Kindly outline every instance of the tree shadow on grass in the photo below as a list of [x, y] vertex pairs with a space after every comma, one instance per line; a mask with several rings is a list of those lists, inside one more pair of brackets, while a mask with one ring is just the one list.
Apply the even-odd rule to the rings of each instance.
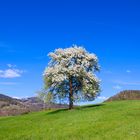
[[65, 109], [59, 109], [48, 112], [47, 115], [56, 114], [61, 112], [65, 112], [69, 110], [67, 108]]
[[75, 109], [80, 110], [88, 108], [95, 108], [100, 107], [106, 105], [102, 103], [100, 104], [94, 104], [90, 105], [80, 106]]
[[82, 110], [88, 108], [95, 108], [100, 107], [104, 105], [106, 105], [102, 103], [100, 104], [96, 104], [83, 106], [77, 106], [73, 108], [75, 109], [70, 110], [67, 108], [63, 109], [59, 109], [48, 112], [47, 115], [56, 114], [62, 112], [70, 111], [77, 110]]

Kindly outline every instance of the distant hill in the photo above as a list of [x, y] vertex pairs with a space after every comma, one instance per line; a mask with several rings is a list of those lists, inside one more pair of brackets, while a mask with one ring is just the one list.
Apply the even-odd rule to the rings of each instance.
[[126, 90], [124, 91], [123, 91], [113, 96], [106, 100], [106, 102], [113, 101], [126, 100], [140, 100], [140, 90]]
[[28, 107], [24, 104], [21, 102], [21, 100], [13, 98], [3, 94], [0, 94], [0, 116], [15, 115], [24, 114], [29, 112], [30, 111]]
[[28, 112], [39, 111], [43, 109], [61, 108], [67, 108], [68, 106], [69, 105], [61, 104], [44, 104], [41, 100], [36, 97], [32, 97], [23, 99], [16, 99], [3, 94], [0, 94], [0, 116], [16, 115], [28, 113]]
[[38, 111], [43, 109], [44, 108], [48, 109], [59, 108], [68, 108], [68, 105], [64, 104], [44, 104], [43, 101], [42, 102], [39, 98], [35, 97], [29, 97], [31, 98], [21, 99], [22, 103], [29, 107], [31, 111]]
[[0, 94], [0, 101], [5, 101], [12, 102], [16, 102], [18, 100], [16, 99], [3, 94]]

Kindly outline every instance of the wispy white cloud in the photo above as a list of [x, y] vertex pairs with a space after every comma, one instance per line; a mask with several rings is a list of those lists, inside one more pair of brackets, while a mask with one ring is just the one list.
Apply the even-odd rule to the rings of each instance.
[[11, 98], [20, 99], [21, 99], [21, 97], [14, 96]]
[[108, 70], [107, 70], [102, 71], [106, 74], [112, 74], [112, 71]]
[[20, 96], [22, 97], [16, 96], [12, 96], [12, 98], [19, 99], [26, 99], [30, 97], [28, 96]]
[[140, 84], [140, 82], [131, 82], [119, 81], [114, 81], [112, 82], [120, 85], [126, 85], [135, 86], [139, 86]]
[[8, 64], [6, 65], [10, 68], [15, 68], [17, 66], [12, 64]]
[[11, 46], [6, 43], [0, 41], [0, 51], [4, 52], [5, 53], [11, 53], [20, 52], [16, 50]]
[[131, 73], [131, 70], [126, 70], [126, 73]]
[[102, 100], [107, 100], [108, 98], [109, 97], [102, 96], [98, 96], [97, 99]]
[[24, 71], [18, 69], [14, 69], [10, 68], [5, 70], [0, 70], [0, 78], [12, 78], [21, 77], [21, 75]]
[[140, 85], [140, 82], [121, 82], [122, 85]]
[[19, 83], [13, 82], [0, 82], [0, 85], [17, 85]]
[[118, 85], [114, 86], [113, 87], [113, 88], [118, 90], [122, 89], [122, 87]]
[[25, 70], [21, 70], [16, 68], [17, 66], [13, 64], [9, 64], [11, 63], [7, 64], [7, 66], [8, 68], [4, 70], [0, 69], [0, 78], [12, 78], [21, 77], [24, 72], [27, 72]]

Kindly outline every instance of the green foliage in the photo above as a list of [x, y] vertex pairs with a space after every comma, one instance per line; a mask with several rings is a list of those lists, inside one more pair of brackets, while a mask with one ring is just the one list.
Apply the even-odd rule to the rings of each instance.
[[52, 103], [53, 101], [53, 97], [51, 93], [49, 91], [47, 94], [45, 89], [42, 90], [37, 92], [37, 97], [45, 103]]
[[112, 102], [99, 105], [95, 105], [79, 107], [73, 110], [65, 110], [67, 109], [59, 110], [45, 111], [32, 113], [25, 115], [13, 117], [0, 117], [0, 140], [140, 140], [140, 101], [118, 101]]

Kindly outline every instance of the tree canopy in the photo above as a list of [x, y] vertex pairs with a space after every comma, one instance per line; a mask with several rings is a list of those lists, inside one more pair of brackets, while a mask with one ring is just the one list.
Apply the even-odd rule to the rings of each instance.
[[99, 70], [98, 59], [96, 55], [92, 53], [87, 52], [83, 47], [75, 45], [74, 45], [69, 48], [61, 49], [57, 49], [53, 52], [49, 53], [49, 56], [51, 59], [47, 67], [44, 72], [45, 86], [46, 91], [47, 90], [48, 94], [52, 95], [53, 100], [65, 100], [69, 101], [69, 109], [73, 109], [73, 102], [78, 101], [90, 101], [94, 100], [97, 95], [98, 97], [98, 95], [100, 91], [100, 80], [96, 77], [95, 72]]

